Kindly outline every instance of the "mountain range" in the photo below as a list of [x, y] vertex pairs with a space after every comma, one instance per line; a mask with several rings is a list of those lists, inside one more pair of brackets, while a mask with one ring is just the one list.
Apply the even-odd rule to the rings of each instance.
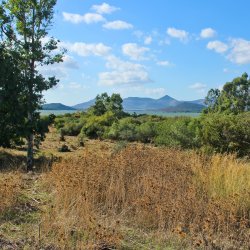
[[[149, 98], [133, 97], [123, 98], [123, 107], [125, 111], [155, 111], [176, 112], [200, 112], [205, 107], [204, 103], [204, 99], [202, 99], [191, 101], [179, 101], [167, 95], [166, 95], [161, 98], [157, 99]], [[64, 105], [60, 103], [54, 103], [42, 105], [44, 110], [85, 110], [92, 106], [95, 102], [95, 99], [75, 105], [71, 107]]]

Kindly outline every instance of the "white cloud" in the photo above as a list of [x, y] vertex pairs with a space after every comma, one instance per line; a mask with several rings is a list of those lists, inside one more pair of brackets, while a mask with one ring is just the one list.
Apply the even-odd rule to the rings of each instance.
[[38, 71], [44, 76], [46, 77], [50, 77], [54, 76], [59, 79], [64, 79], [68, 78], [69, 74], [69, 70], [74, 69], [79, 69], [79, 64], [75, 61], [73, 57], [66, 55], [63, 58], [63, 62], [50, 65], [46, 65], [40, 66], [37, 67]]
[[216, 31], [214, 29], [210, 28], [204, 28], [206, 29], [202, 29], [200, 33], [200, 37], [205, 39], [207, 38], [211, 38], [215, 36], [216, 35]]
[[88, 87], [82, 84], [75, 82], [70, 82], [67, 87], [70, 89], [88, 89]]
[[213, 50], [218, 53], [222, 53], [226, 52], [229, 48], [228, 45], [220, 41], [216, 40], [217, 41], [212, 41], [207, 44], [207, 48], [211, 50]]
[[106, 86], [127, 85], [138, 85], [146, 83], [152, 82], [150, 78], [148, 73], [143, 65], [130, 62], [121, 60], [118, 58], [114, 56], [109, 56], [107, 59], [106, 67], [112, 71], [103, 72], [99, 73], [99, 84], [102, 85]]
[[63, 12], [63, 16], [64, 20], [72, 23], [77, 24], [83, 22], [87, 24], [102, 22], [106, 21], [105, 20], [105, 19], [102, 15], [95, 13], [87, 13], [83, 15], [75, 14], [71, 13]]
[[195, 83], [191, 85], [190, 84], [189, 88], [194, 90], [199, 93], [204, 93], [206, 91], [207, 85], [202, 83]]
[[130, 86], [129, 88], [119, 87], [113, 88], [113, 90], [112, 91], [120, 93], [123, 97], [128, 97], [135, 96], [139, 97], [139, 96], [143, 97], [148, 96], [152, 98], [159, 98], [165, 95], [166, 95], [167, 92], [165, 88], [148, 88], [144, 86]]
[[106, 56], [111, 51], [111, 47], [109, 47], [105, 45], [102, 43], [88, 43], [90, 44], [79, 42], [75, 42], [77, 43], [62, 43], [62, 46], [68, 49], [68, 50], [77, 54], [84, 57], [91, 56]]
[[79, 69], [79, 63], [78, 65], [77, 61], [75, 61], [73, 57], [66, 55], [63, 57], [63, 62], [59, 64], [62, 65], [64, 65], [62, 66], [70, 69]]
[[159, 61], [158, 60], [157, 65], [162, 66], [163, 66], [167, 67], [173, 65], [168, 61]]
[[127, 43], [122, 46], [122, 50], [123, 54], [128, 56], [133, 60], [145, 60], [146, 58], [144, 56], [145, 52], [149, 51], [149, 48], [145, 47], [141, 47], [139, 46], [135, 43]]
[[115, 20], [117, 21], [108, 22], [103, 25], [104, 28], [109, 29], [117, 30], [128, 29], [132, 29], [133, 27], [133, 25], [124, 21], [119, 20]]
[[231, 42], [231, 46], [232, 48], [227, 58], [232, 62], [238, 64], [249, 64], [250, 62], [250, 41], [242, 39], [233, 39]]
[[52, 64], [54, 65], [46, 65], [40, 66], [37, 68], [40, 74], [41, 74], [46, 77], [51, 77], [55, 76], [58, 79], [64, 79], [68, 77], [68, 73], [66, 69], [56, 64]]
[[151, 44], [153, 40], [152, 36], [147, 36], [146, 38], [145, 36], [144, 43], [144, 44], [149, 45]]
[[102, 3], [101, 5], [93, 5], [92, 8], [94, 10], [98, 13], [101, 14], [109, 14], [115, 11], [119, 10], [121, 9], [110, 5], [106, 3]]
[[187, 41], [189, 35], [187, 31], [183, 30], [180, 30], [172, 27], [167, 29], [167, 34], [172, 37], [176, 38], [184, 42]]
[[145, 88], [144, 92], [145, 94], [150, 96], [150, 97], [154, 96], [152, 97], [161, 97], [167, 93], [165, 92], [167, 92], [165, 88]]

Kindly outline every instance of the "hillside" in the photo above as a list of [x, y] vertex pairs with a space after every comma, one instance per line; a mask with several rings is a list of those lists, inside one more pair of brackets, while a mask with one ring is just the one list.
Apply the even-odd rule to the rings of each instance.
[[[136, 97], [132, 97], [124, 98], [123, 101], [123, 106], [125, 111], [134, 111], [153, 110], [158, 111], [163, 110], [167, 112], [200, 112], [204, 106], [202, 104], [204, 100], [203, 99], [199, 100], [191, 101], [179, 101], [167, 95], [166, 95], [161, 98], [157, 99], [150, 98]], [[74, 106], [73, 107], [73, 108], [77, 109], [86, 110], [87, 109], [95, 103], [95, 99], [90, 100], [90, 101], [78, 104]]]
[[42, 107], [43, 110], [75, 110], [75, 108], [68, 106], [65, 105], [60, 103], [50, 103], [48, 104], [44, 104]]
[[189, 102], [181, 102], [183, 103], [178, 103], [177, 105], [173, 107], [169, 107], [162, 109], [162, 111], [169, 112], [197, 112], [197, 113], [201, 112], [204, 108], [206, 106], [198, 104]]

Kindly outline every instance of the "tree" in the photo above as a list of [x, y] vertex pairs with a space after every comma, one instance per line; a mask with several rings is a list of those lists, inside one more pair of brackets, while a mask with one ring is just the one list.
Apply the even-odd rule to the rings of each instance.
[[22, 71], [24, 84], [23, 89], [23, 102], [27, 111], [26, 124], [26, 136], [28, 144], [27, 151], [27, 170], [30, 171], [33, 169], [33, 155], [34, 135], [36, 131], [37, 125], [40, 119], [40, 114], [36, 111], [39, 109], [42, 102], [42, 92], [56, 85], [58, 81], [55, 77], [50, 77], [46, 79], [38, 72], [37, 67], [40, 66], [47, 65], [62, 61], [62, 57], [63, 53], [50, 53], [57, 49], [57, 43], [58, 41], [52, 38], [48, 39], [48, 31], [51, 26], [54, 12], [53, 10], [57, 0], [7, 0], [5, 1], [1, 1], [0, 10], [0, 18], [1, 38], [6, 44], [16, 52], [16, 59], [18, 62], [18, 68]]
[[106, 92], [104, 93], [100, 94], [102, 95], [97, 95], [96, 98], [95, 104], [93, 106], [93, 113], [98, 116], [100, 116], [107, 112], [108, 110], [108, 106], [110, 102], [110, 98]]
[[210, 89], [208, 92], [208, 93], [205, 99], [205, 104], [206, 104], [208, 108], [207, 108], [206, 112], [208, 111], [212, 111], [217, 109], [218, 107], [218, 101], [220, 94], [220, 90], [218, 89]]
[[116, 117], [120, 117], [121, 116], [123, 112], [123, 108], [122, 103], [123, 101], [120, 95], [121, 94], [117, 94], [113, 93], [110, 97], [107, 93], [102, 93], [101, 95], [97, 95], [95, 103], [91, 108], [94, 114], [98, 116], [100, 116], [104, 114], [109, 111], [113, 112]]
[[242, 112], [249, 111], [250, 109], [250, 81], [246, 72], [240, 77], [238, 77], [232, 80], [232, 82], [228, 82], [224, 85], [222, 90], [220, 91], [217, 89], [212, 89], [209, 91], [205, 101], [208, 106], [205, 112], [220, 112], [238, 114]]
[[14, 55], [10, 51], [5, 49], [4, 44], [0, 44], [0, 102], [0, 140], [0, 146], [9, 147], [14, 144], [20, 144], [21, 138], [24, 134], [25, 114], [26, 113], [24, 105], [22, 103], [23, 80], [23, 76], [20, 70], [17, 66], [17, 62]]

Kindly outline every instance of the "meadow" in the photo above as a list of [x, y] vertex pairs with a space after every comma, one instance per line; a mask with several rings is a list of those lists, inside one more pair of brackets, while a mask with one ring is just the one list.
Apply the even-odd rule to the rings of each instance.
[[[65, 136], [65, 141], [60, 141], [60, 136], [55, 129], [51, 129], [36, 156], [36, 171], [32, 174], [23, 171], [24, 163], [23, 151], [17, 150], [7, 150], [1, 149], [0, 160], [1, 169], [0, 176], [0, 195], [1, 199], [0, 208], [0, 249], [249, 249], [250, 225], [250, 164], [248, 160], [236, 158], [236, 155], [224, 154], [217, 154], [209, 155], [193, 150], [185, 150], [174, 148], [156, 147], [151, 144], [114, 142], [109, 140], [86, 140], [84, 146], [80, 146], [77, 136]], [[70, 152], [57, 152], [64, 143], [68, 145]]]

